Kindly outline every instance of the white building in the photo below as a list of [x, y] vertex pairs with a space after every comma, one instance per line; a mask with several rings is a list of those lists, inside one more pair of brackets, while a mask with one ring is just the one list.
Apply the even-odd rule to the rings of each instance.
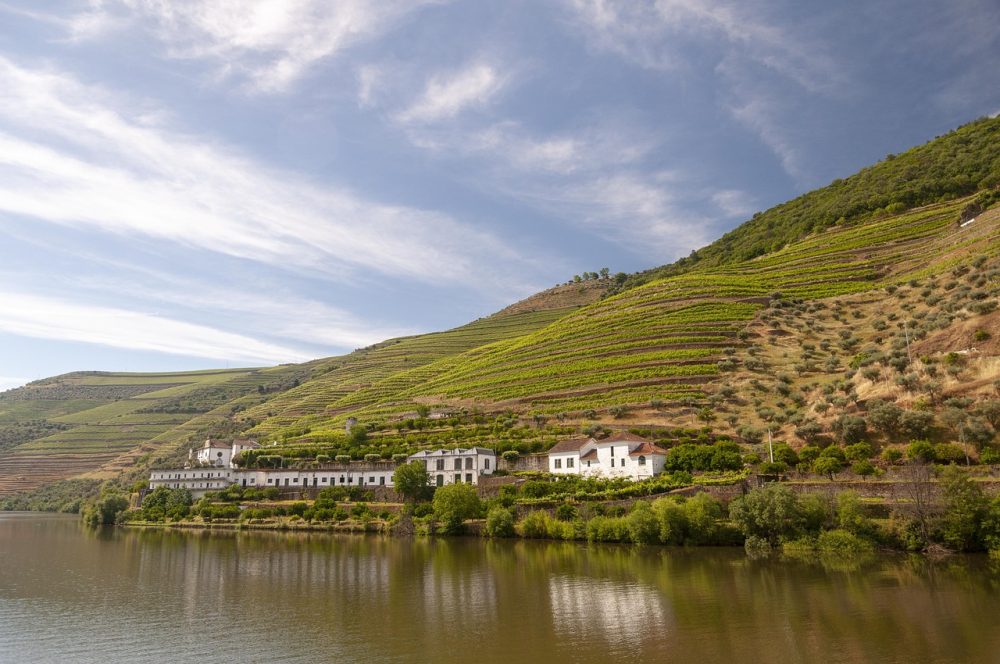
[[467, 449], [442, 449], [430, 451], [423, 450], [408, 457], [408, 461], [421, 461], [425, 463], [431, 485], [438, 486], [461, 483], [478, 484], [480, 475], [491, 475], [496, 468], [496, 459], [495, 452], [485, 448], [476, 447]]
[[575, 438], [560, 442], [548, 451], [549, 472], [556, 474], [573, 474], [591, 477], [624, 478], [635, 480], [648, 479], [662, 472], [667, 452], [644, 438], [627, 432], [618, 432], [601, 439], [589, 437]]
[[[242, 451], [259, 447], [256, 441], [239, 440], [229, 444], [208, 440], [196, 453], [192, 449], [188, 457], [201, 462], [182, 469], [158, 469], [151, 472], [148, 486], [151, 490], [161, 486], [169, 488], [187, 488], [196, 499], [210, 491], [219, 491], [235, 484], [245, 487], [267, 488], [271, 487], [287, 490], [323, 489], [330, 486], [371, 488], [393, 486], [393, 477], [397, 464], [390, 461], [335, 463], [325, 464], [312, 468], [239, 468], [232, 461]], [[480, 475], [493, 473], [496, 468], [496, 457], [492, 450], [481, 448], [423, 451], [410, 456], [407, 461], [418, 460], [426, 464], [431, 485], [439, 486], [455, 483], [478, 484]]]
[[223, 467], [230, 468], [233, 455], [233, 444], [210, 438], [206, 440], [200, 448], [189, 450], [189, 460], [195, 460], [199, 465], [206, 466]]

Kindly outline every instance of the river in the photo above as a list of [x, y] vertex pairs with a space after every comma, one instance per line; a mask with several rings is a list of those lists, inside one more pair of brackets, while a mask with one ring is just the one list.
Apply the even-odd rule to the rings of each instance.
[[651, 548], [550, 542], [391, 538], [368, 536], [260, 532], [248, 533], [122, 529], [86, 530], [74, 518], [52, 515], [0, 513], [0, 662], [460, 662], [546, 662], [672, 661], [704, 664], [746, 662], [1000, 662], [1000, 569], [985, 557], [956, 557], [935, 564], [916, 556], [882, 556], [866, 561], [747, 560], [742, 550]]

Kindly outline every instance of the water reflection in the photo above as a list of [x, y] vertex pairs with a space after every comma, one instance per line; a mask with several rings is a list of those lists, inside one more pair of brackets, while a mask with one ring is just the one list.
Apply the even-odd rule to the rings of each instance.
[[0, 515], [0, 660], [7, 661], [252, 661], [312, 662], [340, 660], [417, 662], [513, 661], [576, 662], [694, 660], [708, 664], [735, 660], [797, 662], [993, 661], [1000, 639], [992, 623], [1000, 604], [997, 569], [987, 558], [959, 557], [936, 563], [921, 557], [873, 557], [858, 565], [812, 558], [749, 560], [739, 550], [637, 548], [555, 542], [401, 539], [309, 533], [250, 533], [143, 530], [84, 531], [74, 520]]

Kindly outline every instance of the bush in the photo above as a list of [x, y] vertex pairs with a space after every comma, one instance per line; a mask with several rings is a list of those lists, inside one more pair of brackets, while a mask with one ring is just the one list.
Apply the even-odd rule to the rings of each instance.
[[948, 443], [939, 443], [934, 446], [934, 455], [936, 462], [944, 464], [956, 464], [964, 462], [966, 455], [965, 451], [957, 445]]
[[846, 530], [835, 529], [821, 532], [817, 539], [817, 547], [821, 552], [835, 554], [842, 556], [855, 556], [874, 552], [873, 544]]
[[621, 517], [596, 516], [588, 520], [585, 527], [587, 541], [608, 542], [624, 542], [630, 540], [630, 536], [627, 518]]
[[874, 451], [868, 443], [864, 442], [860, 442], [844, 448], [844, 455], [848, 461], [856, 462], [869, 459], [874, 455]]
[[927, 441], [912, 441], [907, 448], [906, 455], [909, 460], [924, 463], [932, 463], [936, 460], [936, 456], [934, 446]]
[[495, 506], [488, 511], [484, 531], [489, 537], [512, 537], [515, 533], [515, 520], [513, 512], [509, 509], [499, 506]]
[[464, 520], [477, 517], [481, 513], [482, 505], [475, 488], [470, 484], [452, 484], [437, 488], [432, 501], [435, 519], [441, 522], [445, 533], [454, 534], [461, 532], [464, 527]]
[[558, 520], [565, 521], [573, 521], [577, 516], [577, 510], [575, 506], [569, 503], [563, 503], [556, 508], [555, 515]]
[[633, 507], [632, 511], [626, 518], [629, 540], [636, 544], [649, 544], [658, 542], [660, 529], [657, 517], [649, 503], [644, 501], [638, 501]]
[[775, 483], [762, 488], [756, 489], [745, 495], [737, 498], [730, 503], [729, 512], [732, 521], [746, 538], [758, 537], [773, 546], [778, 545], [783, 537], [790, 537], [799, 531], [803, 518], [801, 505], [796, 495], [787, 487]]

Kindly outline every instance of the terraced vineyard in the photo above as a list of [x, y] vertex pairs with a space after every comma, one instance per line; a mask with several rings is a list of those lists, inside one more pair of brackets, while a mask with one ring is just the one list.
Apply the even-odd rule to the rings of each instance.
[[637, 409], [658, 401], [667, 409], [702, 399], [741, 368], [738, 355], [747, 342], [745, 330], [775, 294], [809, 301], [868, 291], [930, 271], [944, 271], [955, 259], [997, 251], [996, 217], [988, 214], [977, 227], [957, 228], [956, 219], [967, 200], [959, 200], [880, 219], [860, 228], [832, 228], [765, 257], [728, 266], [706, 268], [653, 282], [570, 313], [542, 328], [516, 338], [499, 341], [395, 373], [330, 401], [324, 412], [296, 420], [285, 410], [283, 422], [270, 421], [255, 431], [305, 442], [334, 436], [349, 415], [366, 422], [389, 424], [411, 416], [419, 403], [432, 404], [441, 409], [521, 412], [578, 419], [595, 410], [602, 419], [613, 409]]
[[[21, 441], [0, 453], [0, 495], [31, 489], [57, 480], [82, 476], [100, 478], [112, 477], [135, 464], [140, 457], [156, 453], [169, 443], [185, 442], [189, 435], [184, 428], [196, 415], [207, 414], [222, 406], [228, 414], [235, 399], [258, 394], [258, 387], [272, 383], [280, 376], [295, 369], [285, 367], [263, 370], [250, 369], [156, 374], [77, 373], [48, 379], [0, 394], [0, 430], [20, 430], [30, 421], [34, 430], [57, 430], [52, 434]], [[179, 400], [192, 404], [185, 412], [168, 412]]]
[[[448, 331], [389, 340], [338, 358], [325, 361], [317, 370], [317, 377], [305, 384], [246, 412], [244, 423], [253, 427], [249, 434], [266, 437], [270, 435], [306, 430], [316, 423], [329, 422], [339, 414], [343, 420], [355, 403], [376, 403], [378, 394], [386, 393], [385, 382], [417, 380], [423, 375], [422, 368], [442, 359], [457, 356], [466, 351], [505, 339], [516, 338], [541, 328], [579, 309], [582, 303], [593, 301], [605, 290], [600, 284], [558, 287], [537, 296], [494, 315]], [[549, 304], [556, 304], [556, 308], [545, 308]]]

